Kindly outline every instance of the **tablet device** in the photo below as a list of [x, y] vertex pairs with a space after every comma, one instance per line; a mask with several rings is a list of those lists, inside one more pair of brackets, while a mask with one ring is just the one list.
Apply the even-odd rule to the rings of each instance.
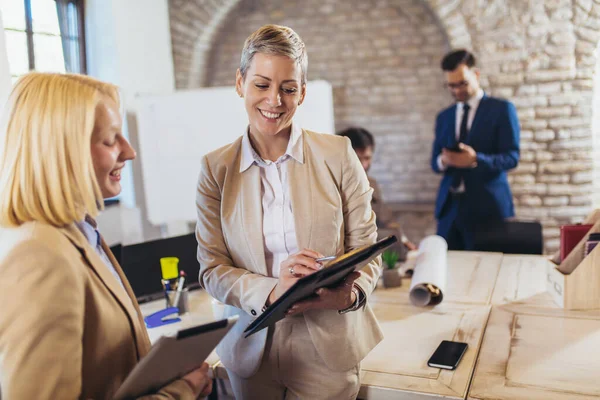
[[147, 355], [142, 358], [127, 377], [115, 395], [115, 399], [125, 399], [136, 398], [156, 392], [169, 383], [179, 379], [195, 369], [199, 368], [214, 349], [236, 322], [238, 317], [234, 316], [230, 318], [213, 322], [179, 331], [175, 337], [161, 337], [152, 347]]
[[274, 324], [285, 317], [285, 312], [295, 303], [314, 294], [317, 289], [324, 287], [329, 287], [334, 286], [340, 282], [353, 271], [358, 270], [375, 258], [387, 248], [397, 242], [397, 237], [392, 235], [380, 240], [373, 244], [361, 247], [353, 250], [338, 257], [329, 263], [325, 268], [321, 270], [301, 278], [280, 297], [274, 302], [257, 318], [245, 329], [245, 338], [269, 326]]

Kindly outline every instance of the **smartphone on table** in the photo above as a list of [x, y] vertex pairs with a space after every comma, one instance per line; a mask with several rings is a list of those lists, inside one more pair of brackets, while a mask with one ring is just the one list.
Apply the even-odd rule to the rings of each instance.
[[428, 361], [427, 365], [431, 367], [444, 369], [453, 370], [457, 367], [465, 352], [468, 346], [467, 343], [443, 340]]

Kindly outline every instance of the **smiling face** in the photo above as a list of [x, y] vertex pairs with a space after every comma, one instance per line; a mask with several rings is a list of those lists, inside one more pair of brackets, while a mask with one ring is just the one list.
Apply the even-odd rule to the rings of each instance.
[[135, 159], [136, 153], [122, 133], [121, 129], [122, 125], [122, 121], [117, 104], [106, 96], [99, 103], [96, 109], [95, 124], [91, 140], [91, 152], [95, 173], [103, 198], [108, 198], [116, 196], [121, 192], [121, 172], [127, 160]]
[[305, 94], [305, 85], [301, 83], [301, 67], [290, 58], [285, 56], [256, 53], [251, 62], [245, 77], [241, 75], [239, 68], [236, 74], [236, 91], [244, 98], [245, 106], [248, 115], [251, 135], [258, 137], [264, 140], [275, 136], [280, 133], [289, 134], [292, 120], [298, 106], [303, 102]]

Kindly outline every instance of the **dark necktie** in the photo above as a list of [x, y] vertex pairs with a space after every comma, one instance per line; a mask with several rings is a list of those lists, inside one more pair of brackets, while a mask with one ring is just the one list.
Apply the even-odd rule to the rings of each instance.
[[[458, 143], [463, 143], [467, 140], [468, 131], [467, 127], [469, 115], [470, 106], [466, 103], [464, 103], [463, 108], [463, 114], [460, 126]], [[452, 188], [455, 189], [459, 187], [462, 181], [462, 173], [459, 171], [455, 171], [452, 180]]]
[[467, 127], [470, 107], [466, 102], [463, 107], [463, 114], [460, 127], [459, 142], [463, 143], [467, 140], [468, 131]]

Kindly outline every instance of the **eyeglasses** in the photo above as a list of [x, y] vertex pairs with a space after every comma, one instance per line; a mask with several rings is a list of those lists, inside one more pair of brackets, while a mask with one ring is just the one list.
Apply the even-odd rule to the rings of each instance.
[[469, 85], [469, 82], [465, 80], [455, 83], [445, 83], [444, 86], [445, 87], [448, 89], [458, 89], [463, 88]]

